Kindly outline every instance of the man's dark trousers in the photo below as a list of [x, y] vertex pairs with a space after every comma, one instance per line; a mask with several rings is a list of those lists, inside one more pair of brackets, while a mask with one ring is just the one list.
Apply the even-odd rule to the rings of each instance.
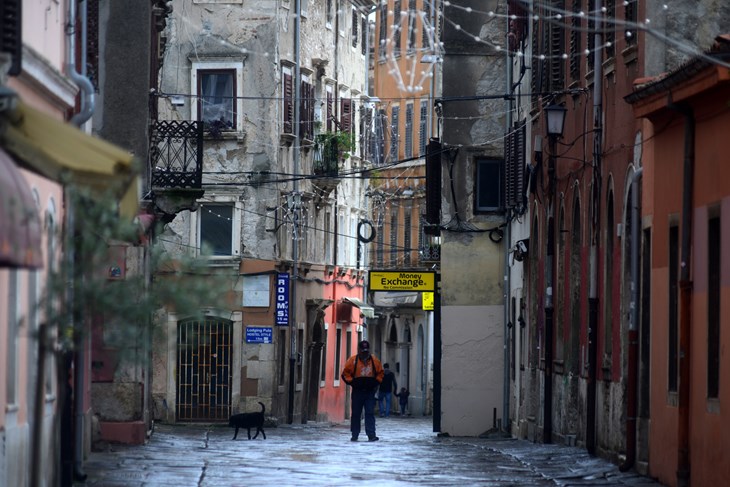
[[375, 400], [374, 390], [370, 389], [366, 390], [358, 389], [352, 389], [352, 404], [351, 427], [352, 437], [357, 438], [360, 432], [361, 426], [361, 418], [363, 407], [365, 411], [365, 430], [368, 438], [376, 436], [375, 427], [375, 418], [374, 414]]

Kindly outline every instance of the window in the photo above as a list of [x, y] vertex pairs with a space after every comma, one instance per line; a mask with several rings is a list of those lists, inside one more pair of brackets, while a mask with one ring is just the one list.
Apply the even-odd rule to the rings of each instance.
[[637, 0], [627, 0], [624, 4], [624, 16], [627, 28], [625, 30], [624, 34], [627, 45], [635, 45], [637, 42], [637, 32], [635, 28], [637, 20]]
[[410, 204], [407, 204], [404, 208], [404, 238], [403, 242], [404, 252], [404, 266], [409, 267], [411, 263], [411, 244], [412, 222], [412, 209]]
[[423, 99], [420, 103], [419, 132], [419, 156], [425, 156], [426, 152], [427, 135], [428, 109], [428, 101]]
[[414, 54], [416, 50], [416, 34], [417, 36], [416, 19], [417, 16], [416, 11], [416, 0], [409, 0], [408, 9], [408, 38], [407, 53], [410, 55]]
[[324, 327], [323, 342], [321, 351], [320, 356], [320, 385], [321, 387], [325, 386], [326, 380], [327, 353], [328, 331], [328, 326], [325, 322]]
[[326, 27], [331, 29], [332, 25], [332, 16], [333, 0], [327, 0], [325, 10], [326, 8], [325, 15], [326, 23]]
[[313, 140], [314, 136], [314, 122], [315, 100], [315, 88], [313, 84], [311, 84], [309, 76], [305, 75], [302, 75], [300, 99], [300, 137], [309, 140]]
[[394, 20], [393, 21], [393, 53], [395, 57], [400, 56], [401, 52], [401, 0], [395, 0], [394, 4], [393, 13]]
[[719, 215], [712, 215], [708, 220], [708, 296], [707, 300], [708, 312], [707, 391], [708, 398], [719, 398], [720, 370], [720, 344], [721, 276], [721, 221]]
[[582, 54], [582, 46], [581, 42], [582, 38], [581, 25], [581, 16], [578, 15], [581, 10], [581, 0], [573, 0], [572, 7], [572, 12], [570, 36], [570, 55], [569, 68], [571, 81], [577, 81], [580, 76], [580, 61]]
[[236, 115], [234, 99], [235, 93], [234, 71], [230, 70], [198, 70], [199, 119], [207, 123], [222, 122], [226, 128], [230, 129], [234, 127]]
[[[614, 250], [614, 203], [613, 192], [610, 190], [607, 203], [606, 230], [605, 259], [604, 324], [604, 357], [608, 359], [612, 356], [613, 336], [613, 297]], [[609, 365], [608, 363], [603, 365]]]
[[340, 130], [346, 132], [351, 132], [353, 127], [352, 120], [353, 106], [353, 102], [351, 98], [346, 98], [342, 97], [340, 105]]
[[243, 126], [239, 116], [242, 111], [242, 102], [240, 90], [242, 85], [242, 62], [212, 62], [204, 60], [193, 62], [191, 78], [191, 92], [197, 94], [197, 102], [191, 105], [192, 116], [193, 120], [201, 120], [208, 124], [215, 122], [222, 125], [221, 129], [241, 131]]
[[413, 104], [406, 104], [405, 139], [405, 157], [409, 158], [413, 156], [413, 145], [414, 115], [414, 108]]
[[386, 56], [387, 22], [388, 11], [388, 7], [387, 2], [383, 2], [380, 9], [379, 16], [379, 59], [385, 60]]
[[[549, 33], [549, 71], [550, 81], [547, 83], [552, 91], [559, 91], [564, 88], [565, 72], [565, 62], [563, 58], [565, 51], [565, 29], [563, 25], [564, 19], [550, 20]], [[554, 11], [560, 12], [564, 11], [565, 4], [564, 0], [553, 0], [553, 5]]]
[[604, 43], [606, 47], [605, 53], [607, 58], [611, 58], [615, 56], [615, 14], [616, 10], [615, 5], [615, 0], [607, 0], [605, 7], [606, 9], [604, 27]]
[[391, 133], [390, 156], [391, 162], [398, 160], [399, 154], [399, 112], [400, 106], [393, 106], [391, 114]]
[[669, 276], [668, 283], [669, 323], [668, 358], [668, 388], [670, 392], [678, 392], [678, 304], [679, 262], [679, 230], [677, 224], [671, 224], [669, 230], [669, 257], [668, 266]]
[[502, 173], [503, 161], [492, 158], [481, 157], [476, 159], [476, 181], [477, 187], [475, 192], [476, 202], [475, 212], [486, 212], [499, 211], [502, 207]]
[[[587, 68], [588, 72], [592, 72], [594, 69], [594, 63], [593, 34], [595, 33], [596, 29], [595, 15], [592, 14], [588, 16], [587, 43], [590, 49], [587, 55]], [[588, 0], [588, 11], [592, 13], [595, 12], [596, 7], [595, 0]]]
[[240, 251], [240, 209], [236, 207], [235, 203], [223, 201], [217, 202], [201, 202], [199, 210], [193, 214], [197, 222], [198, 247], [201, 254], [211, 258], [216, 258], [238, 256]]
[[334, 127], [334, 120], [335, 115], [334, 110], [334, 102], [333, 87], [331, 84], [327, 84], [325, 88], [326, 94], [326, 122], [325, 126], [327, 131], [332, 131]]
[[368, 22], [366, 17], [362, 15], [361, 20], [361, 55], [367, 55], [368, 47]]
[[390, 228], [390, 265], [393, 267], [397, 266], [398, 250], [397, 242], [398, 238], [398, 206], [394, 205], [391, 207]]
[[356, 48], [358, 43], [359, 37], [358, 29], [359, 23], [359, 16], [356, 9], [354, 7], [352, 10], [351, 42], [353, 48]]
[[338, 324], [336, 331], [336, 339], [335, 360], [333, 365], [334, 377], [334, 381], [335, 385], [339, 385], [340, 379], [341, 362], [342, 336], [342, 329]]
[[284, 67], [282, 74], [282, 84], [283, 106], [282, 112], [283, 118], [283, 132], [289, 134], [293, 134], [294, 130], [294, 79], [291, 67]]

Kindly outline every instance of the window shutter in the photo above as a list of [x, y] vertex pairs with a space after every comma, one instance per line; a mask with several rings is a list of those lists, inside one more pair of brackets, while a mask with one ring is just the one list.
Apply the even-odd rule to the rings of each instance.
[[396, 56], [400, 56], [401, 50], [401, 0], [395, 0], [393, 10], [394, 23], [393, 26], [393, 54]]
[[405, 148], [405, 157], [409, 158], [413, 156], [413, 128], [414, 108], [413, 104], [407, 104], [406, 107]]
[[361, 55], [367, 55], [368, 47], [368, 23], [366, 17], [362, 16], [361, 19]]
[[326, 131], [332, 131], [333, 120], [334, 114], [334, 105], [333, 96], [331, 92], [327, 92], [326, 97]]
[[345, 132], [350, 132], [352, 128], [352, 100], [349, 98], [341, 98], [341, 107], [340, 129]]
[[522, 206], [524, 193], [525, 142], [526, 122], [524, 122], [514, 124], [514, 128], [505, 138], [505, 145], [504, 149], [505, 157], [505, 203], [508, 208], [517, 208]]
[[352, 12], [352, 45], [353, 47], [357, 47], [358, 39], [358, 21], [359, 21], [358, 17], [357, 10], [353, 9]]
[[[562, 56], [565, 51], [565, 30], [562, 24], [563, 18], [553, 20], [549, 28], [550, 31], [549, 36], [549, 51], [550, 81], [549, 85], [552, 91], [560, 91], [564, 89], [565, 69], [565, 61]], [[554, 0], [553, 5], [554, 11], [562, 12], [564, 9], [564, 0]]]
[[570, 55], [569, 68], [571, 80], [576, 82], [580, 77], [580, 61], [582, 53], [581, 38], [582, 33], [580, 29], [581, 19], [579, 15], [581, 4], [580, 0], [573, 0], [572, 10], [573, 14], [571, 22], [570, 41]]
[[285, 73], [284, 76], [284, 98], [283, 96], [284, 104], [283, 111], [284, 133], [293, 133], [293, 79], [291, 74]]
[[22, 70], [22, 0], [2, 0], [0, 3], [0, 52], [4, 52], [11, 55], [12, 62], [7, 74], [11, 76], [16, 76], [20, 74]]
[[385, 59], [386, 55], [387, 22], [388, 14], [388, 5], [385, 2], [381, 4], [379, 19], [379, 59]]

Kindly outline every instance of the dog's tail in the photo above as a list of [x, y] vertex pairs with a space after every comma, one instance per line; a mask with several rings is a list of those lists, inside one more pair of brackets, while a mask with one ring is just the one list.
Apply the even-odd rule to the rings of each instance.
[[259, 401], [259, 403], [261, 406], [262, 410], [261, 412], [262, 414], [265, 413], [265, 407], [264, 403]]

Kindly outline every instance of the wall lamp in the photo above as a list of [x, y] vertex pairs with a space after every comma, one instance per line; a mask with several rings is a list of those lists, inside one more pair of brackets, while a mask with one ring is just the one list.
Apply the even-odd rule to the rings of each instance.
[[553, 104], [546, 107], [544, 109], [546, 115], [547, 127], [547, 133], [549, 137], [562, 137], [564, 129], [565, 117], [567, 109], [561, 105], [557, 105]]

